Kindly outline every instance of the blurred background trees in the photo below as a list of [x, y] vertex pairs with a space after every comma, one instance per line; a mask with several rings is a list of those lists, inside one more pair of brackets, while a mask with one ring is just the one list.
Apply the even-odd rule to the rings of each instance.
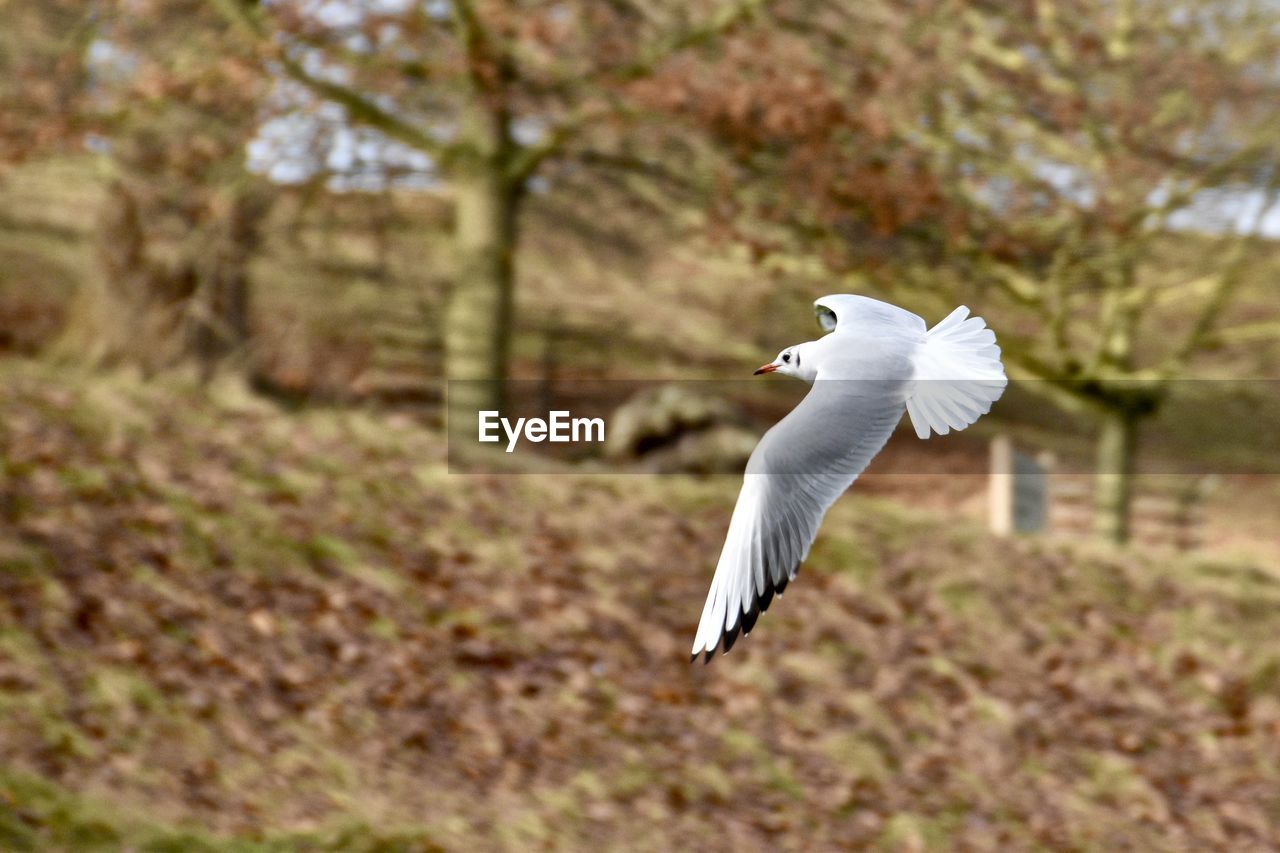
[[255, 59], [217, 12], [197, 0], [98, 5], [92, 69], [91, 107], [106, 161], [107, 189], [98, 219], [97, 252], [103, 276], [97, 288], [87, 289], [63, 348], [95, 362], [131, 361], [149, 372], [189, 361], [206, 380], [228, 356], [249, 357], [251, 285], [248, 266], [260, 241], [260, 226], [269, 208], [272, 191], [268, 181], [245, 170], [245, 146], [256, 132], [267, 84], [256, 71]]
[[134, 362], [150, 372], [177, 363], [193, 364], [206, 379], [230, 357], [253, 362], [254, 278], [274, 200], [301, 178], [322, 191], [430, 196], [446, 209], [448, 253], [431, 253], [432, 280], [445, 282], [435, 322], [459, 408], [496, 407], [511, 364], [517, 272], [531, 209], [543, 209], [539, 233], [623, 234], [622, 255], [662, 257], [673, 243], [714, 242], [729, 265], [743, 248], [753, 265], [738, 273], [770, 278], [768, 310], [840, 288], [881, 293], [932, 316], [966, 300], [997, 324], [1013, 370], [1033, 390], [1096, 425], [1099, 532], [1123, 542], [1138, 425], [1159, 412], [1202, 350], [1273, 335], [1275, 321], [1233, 308], [1242, 281], [1257, 272], [1279, 182], [1276, 10], [1267, 4], [1015, 3], [995, 6], [938, 0], [914, 4], [731, 0], [691, 4], [448, 2], [333, 3], [158, 0], [58, 5], [6, 0], [4, 104], [3, 155], [9, 162], [71, 142], [95, 150], [105, 192], [97, 220], [96, 277], [81, 292], [61, 349], [94, 362]]
[[78, 147], [81, 135], [88, 129], [85, 122], [88, 53], [96, 32], [92, 5], [66, 0], [37, 3], [21, 0], [4, 0], [0, 6], [5, 25], [0, 35], [0, 166], [22, 161], [30, 156], [50, 155], [69, 143]]
[[[1067, 4], [1014, 4], [965, 13], [949, 39], [938, 38], [934, 61], [952, 70], [952, 85], [930, 87], [921, 137], [964, 227], [948, 240], [940, 260], [946, 269], [932, 292], [982, 297], [1025, 331], [1001, 338], [1017, 375], [1036, 380], [1028, 384], [1067, 408], [1087, 410], [1099, 424], [1097, 518], [1100, 534], [1117, 542], [1127, 539], [1131, 476], [1139, 423], [1157, 412], [1190, 361], [1208, 342], [1234, 291], [1266, 215], [1274, 213], [1280, 182], [1280, 117], [1270, 105], [1279, 102], [1275, 8], [1265, 4], [1208, 4], [1191, 8], [1163, 4], [1079, 2]], [[1169, 263], [1169, 246], [1201, 214], [1198, 256]]]
[[522, 203], [550, 162], [570, 161], [586, 137], [597, 156], [602, 143], [613, 155], [595, 161], [626, 163], [623, 129], [637, 118], [637, 107], [628, 100], [630, 86], [654, 73], [668, 58], [728, 30], [757, 4], [744, 0], [721, 4], [593, 4], [484, 2], [352, 4], [279, 3], [268, 6], [225, 0], [215, 4], [270, 51], [268, 64], [312, 97], [338, 105], [348, 123], [369, 128], [391, 141], [426, 156], [429, 180], [441, 183], [454, 208], [454, 275], [443, 316], [446, 376], [455, 381], [450, 398], [463, 411], [499, 407], [510, 354], [514, 275]]
[[[1125, 541], [1137, 425], [1156, 412], [1197, 354], [1227, 332], [1218, 329], [1275, 204], [1280, 183], [1276, 10], [1268, 4], [1147, 4], [1084, 2], [979, 4], [941, 2], [912, 5], [778, 3], [770, 24], [721, 65], [720, 86], [699, 73], [700, 96], [681, 103], [736, 154], [732, 197], [741, 207], [736, 226], [775, 263], [816, 256], [830, 273], [878, 290], [933, 316], [964, 300], [997, 318], [1012, 373], [1059, 406], [1088, 415], [1097, 425], [1097, 520], [1102, 536]], [[1182, 241], [1195, 242], [1196, 252], [1176, 252]]]

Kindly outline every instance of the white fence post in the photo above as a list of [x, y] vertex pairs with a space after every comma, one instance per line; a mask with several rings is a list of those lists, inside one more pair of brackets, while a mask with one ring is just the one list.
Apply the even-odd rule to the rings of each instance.
[[1000, 434], [993, 439], [990, 446], [989, 507], [989, 521], [990, 529], [994, 534], [1004, 536], [1012, 534], [1014, 527], [1014, 466], [1012, 441], [1008, 435]]
[[996, 535], [1009, 535], [1013, 533], [1044, 533], [1049, 527], [1050, 492], [1049, 478], [1054, 465], [1053, 455], [1047, 452], [1032, 456], [1018, 451], [1009, 436], [1001, 434], [991, 442], [989, 491], [990, 511], [990, 528]]

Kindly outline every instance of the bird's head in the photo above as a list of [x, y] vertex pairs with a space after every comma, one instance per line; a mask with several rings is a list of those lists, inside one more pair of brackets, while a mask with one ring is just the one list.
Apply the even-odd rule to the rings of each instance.
[[788, 347], [780, 352], [775, 360], [762, 366], [755, 371], [755, 375], [774, 372], [792, 376], [806, 382], [811, 383], [816, 379], [817, 367], [813, 359], [813, 342], [806, 342]]

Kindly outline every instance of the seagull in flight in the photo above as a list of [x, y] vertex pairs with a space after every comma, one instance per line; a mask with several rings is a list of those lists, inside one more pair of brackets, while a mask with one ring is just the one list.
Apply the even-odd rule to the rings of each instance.
[[727, 653], [741, 634], [749, 634], [759, 616], [796, 576], [828, 508], [845, 492], [885, 444], [906, 411], [920, 439], [963, 429], [978, 420], [1002, 394], [1007, 382], [994, 333], [962, 305], [930, 330], [922, 317], [891, 304], [864, 296], [840, 294], [819, 298], [814, 305], [824, 337], [789, 347], [754, 373], [781, 373], [812, 385], [803, 400], [765, 434], [752, 452], [692, 647], [691, 662], [701, 654], [708, 663], [718, 647]]

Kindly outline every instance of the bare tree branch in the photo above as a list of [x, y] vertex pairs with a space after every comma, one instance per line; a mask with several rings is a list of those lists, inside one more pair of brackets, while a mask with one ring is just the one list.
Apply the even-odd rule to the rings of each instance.
[[1276, 169], [1265, 192], [1265, 199], [1260, 202], [1249, 227], [1243, 230], [1234, 245], [1230, 256], [1208, 296], [1198, 317], [1183, 342], [1164, 363], [1161, 368], [1162, 374], [1173, 377], [1183, 370], [1197, 350], [1209, 344], [1214, 337], [1213, 328], [1241, 282], [1250, 250], [1262, 239], [1260, 229], [1265, 216], [1273, 210], [1280, 198], [1280, 169]]
[[[648, 50], [637, 60], [612, 71], [610, 76], [622, 81], [634, 80], [651, 74], [662, 61], [681, 51], [704, 44], [727, 31], [767, 5], [772, 0], [737, 0], [728, 4], [700, 26], [670, 36]], [[511, 161], [507, 171], [509, 180], [517, 182], [527, 179], [547, 159], [557, 155], [586, 127], [599, 120], [617, 115], [626, 109], [615, 99], [609, 99], [605, 104], [582, 108], [553, 124], [540, 142], [522, 148]]]
[[[320, 78], [309, 72], [283, 48], [279, 53], [280, 66], [287, 76], [320, 97], [342, 106], [351, 120], [376, 129], [389, 138], [428, 154], [442, 162], [458, 154], [458, 146], [435, 138], [421, 128], [386, 110], [364, 95], [354, 89], [331, 80]], [[237, 0], [210, 0], [211, 4], [231, 22], [262, 42], [269, 40], [261, 19], [263, 13], [259, 7]]]

